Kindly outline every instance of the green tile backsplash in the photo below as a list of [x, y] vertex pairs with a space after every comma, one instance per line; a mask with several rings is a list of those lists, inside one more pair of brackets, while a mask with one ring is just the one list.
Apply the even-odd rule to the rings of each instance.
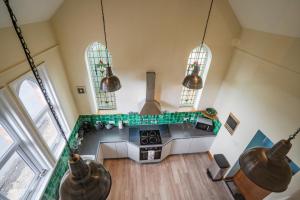
[[[59, 159], [51, 178], [44, 193], [42, 197], [42, 200], [57, 200], [59, 195], [59, 189], [60, 181], [67, 170], [68, 169], [68, 165], [69, 153], [67, 148], [65, 147]], [[71, 147], [75, 147], [77, 142], [76, 140], [78, 131], [81, 123], [80, 117], [79, 117], [74, 127], [70, 136], [69, 140]]]
[[[117, 125], [119, 120], [123, 120], [122, 121], [130, 126], [137, 125], [141, 125], [162, 124], [173, 124], [187, 122], [191, 123], [195, 123], [198, 118], [200, 117], [204, 117], [204, 115], [200, 112], [176, 112], [174, 113], [166, 113], [159, 115], [139, 115], [138, 113], [126, 114], [104, 115], [82, 115], [81, 114], [80, 119], [84, 121], [89, 121], [93, 123], [91, 124], [95, 124], [97, 121], [101, 121], [107, 123], [113, 123]], [[221, 126], [221, 124], [219, 120], [213, 120], [214, 128], [214, 133], [217, 134]]]
[[[121, 119], [122, 121], [129, 126], [138, 125], [166, 124], [173, 124], [187, 122], [191, 123], [195, 123], [199, 117], [204, 117], [201, 112], [176, 112], [174, 113], [166, 113], [159, 115], [140, 115], [137, 113], [124, 114], [106, 115], [80, 115], [73, 129], [69, 140], [72, 147], [76, 147], [76, 139], [77, 135], [80, 125], [83, 121], [88, 121], [93, 123], [94, 125], [97, 121], [101, 121], [107, 123], [114, 123], [116, 126]], [[42, 200], [57, 200], [59, 195], [59, 189], [60, 181], [63, 176], [67, 170], [68, 166], [67, 162], [69, 157], [67, 148], [65, 148], [58, 162], [51, 178], [43, 195]], [[219, 120], [213, 120], [214, 128], [213, 133], [217, 134], [222, 124], [221, 124]]]

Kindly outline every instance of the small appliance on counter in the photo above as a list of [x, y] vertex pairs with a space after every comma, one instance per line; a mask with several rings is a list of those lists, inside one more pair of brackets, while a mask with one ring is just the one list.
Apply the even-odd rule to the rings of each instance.
[[93, 126], [92, 126], [91, 122], [87, 121], [83, 121], [81, 125], [80, 126], [79, 130], [83, 130], [84, 132], [84, 134], [92, 131], [93, 130]]
[[195, 128], [198, 129], [207, 131], [211, 131], [209, 132], [213, 131], [213, 123], [211, 119], [203, 118], [199, 118], [196, 123]]
[[97, 130], [105, 129], [104, 128], [105, 126], [103, 122], [99, 121], [98, 120], [95, 124], [96, 131]]
[[113, 128], [115, 126], [113, 124], [107, 123], [105, 126], [106, 129], [109, 130]]

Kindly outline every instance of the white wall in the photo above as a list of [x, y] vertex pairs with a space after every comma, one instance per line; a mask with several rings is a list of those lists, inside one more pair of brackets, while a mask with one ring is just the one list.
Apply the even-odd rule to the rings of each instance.
[[[224, 127], [222, 127], [211, 149], [211, 153], [224, 153], [232, 166], [236, 161], [259, 128], [265, 134], [274, 142], [287, 137], [297, 129], [300, 125], [300, 59], [299, 55], [300, 49], [300, 38], [293, 38], [270, 34], [246, 29], [242, 31], [240, 42], [236, 49], [227, 74], [215, 103], [215, 107], [218, 111], [220, 120], [224, 124], [231, 111], [241, 122], [233, 135], [229, 134]], [[300, 136], [293, 141], [293, 147], [288, 156], [300, 166]], [[289, 189], [286, 193], [279, 194], [286, 197], [295, 192], [295, 188], [299, 188], [300, 181], [298, 172]], [[280, 198], [272, 194], [272, 199], [276, 199]]]
[[[34, 59], [37, 65], [44, 62], [47, 68], [47, 71], [64, 112], [65, 113], [67, 122], [71, 131], [78, 117], [78, 112], [69, 88], [67, 77], [54, 34], [53, 34], [51, 26], [49, 22], [41, 22], [39, 23], [35, 23], [22, 26], [22, 31], [29, 48], [34, 56]], [[16, 79], [21, 75], [30, 70], [29, 65], [28, 65], [24, 54], [16, 34], [12, 28], [1, 28], [0, 32], [0, 88], [5, 87], [12, 81]]]
[[[192, 49], [200, 44], [210, 1], [206, 0], [197, 1], [193, 0], [168, 0], [162, 1], [158, 0], [148, 1], [131, 0], [125, 1], [111, 0], [104, 2], [105, 14], [107, 24], [108, 46], [113, 58], [113, 71], [121, 79], [122, 89], [116, 93], [117, 97], [117, 112], [126, 113], [130, 111], [138, 111], [145, 98], [145, 85], [146, 71], [153, 70], [157, 73], [156, 92], [156, 98], [161, 101], [163, 109], [167, 109], [173, 111], [178, 110], [180, 94], [182, 88], [181, 83], [184, 77], [188, 55]], [[88, 45], [95, 41], [104, 42], [101, 17], [100, 5], [98, 0], [83, 1], [79, 0], [65, 0], [63, 4], [52, 19], [52, 23], [62, 51], [62, 55], [65, 62], [71, 88], [81, 115], [95, 113], [96, 110], [91, 109], [92, 100], [91, 89], [88, 83], [88, 77], [84, 54]], [[217, 0], [214, 5], [210, 23], [208, 29], [206, 42], [213, 54], [213, 58], [200, 104], [201, 108], [213, 105], [215, 97], [223, 79], [232, 55], [232, 41], [239, 36], [240, 26], [232, 11], [230, 6], [226, 0]], [[76, 86], [87, 86], [87, 94], [83, 95], [76, 94]]]

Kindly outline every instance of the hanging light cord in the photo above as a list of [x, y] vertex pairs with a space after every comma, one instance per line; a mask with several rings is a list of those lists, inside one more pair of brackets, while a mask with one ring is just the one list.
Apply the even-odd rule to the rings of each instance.
[[213, 3], [214, 0], [211, 0], [211, 2], [208, 14], [206, 21], [205, 28], [204, 27], [204, 32], [201, 43], [200, 50], [201, 52], [204, 43], [207, 30], [207, 28], [211, 12]]
[[66, 142], [68, 150], [69, 150], [71, 156], [73, 156], [73, 151], [70, 145], [62, 127], [60, 123], [54, 107], [44, 85], [43, 81], [40, 76], [37, 68], [26, 43], [24, 38], [22, 34], [21, 28], [19, 27], [17, 23], [17, 19], [14, 14], [10, 6], [9, 1], [10, 0], [3, 0], [7, 8], [13, 25], [20, 42], [23, 48], [27, 60], [34, 75], [39, 86], [48, 105], [56, 123], [59, 129], [60, 133]]
[[[207, 17], [204, 30], [203, 36], [201, 42], [199, 54], [199, 58], [203, 47], [206, 35], [208, 25], [211, 12], [213, 4], [213, 1], [215, 0], [211, 0], [210, 6]], [[198, 74], [200, 70], [199, 67], [201, 66], [195, 66], [193, 69], [192, 73], [194, 74]]]
[[110, 67], [109, 59], [108, 50], [107, 38], [106, 31], [106, 27], [105, 18], [103, 6], [103, 0], [100, 0], [101, 4], [101, 8], [102, 16], [103, 27], [105, 42], [105, 49], [107, 60], [108, 67]]
[[294, 139], [295, 139], [295, 138], [300, 131], [300, 128], [298, 128], [295, 133], [289, 136], [288, 140], [290, 141]]

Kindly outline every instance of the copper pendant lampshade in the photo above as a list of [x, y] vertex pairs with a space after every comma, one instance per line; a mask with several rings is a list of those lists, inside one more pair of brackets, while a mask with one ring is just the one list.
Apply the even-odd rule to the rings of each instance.
[[300, 128], [286, 140], [281, 140], [277, 143], [271, 148], [256, 148], [250, 149], [242, 154], [239, 159], [239, 162], [241, 169], [248, 178], [254, 183], [262, 188], [272, 192], [282, 192], [286, 190], [291, 180], [292, 172], [287, 160], [286, 156], [292, 146], [291, 141], [300, 132]]
[[69, 169], [62, 179], [60, 187], [60, 200], [105, 200], [110, 192], [111, 184], [111, 177], [108, 171], [100, 164], [93, 161], [83, 161], [78, 154], [74, 154], [70, 159], [68, 165], [69, 163]]
[[[202, 78], [199, 74], [199, 66], [194, 64], [194, 68], [191, 74], [186, 75], [182, 83], [183, 86], [188, 88], [189, 89], [198, 90], [202, 88], [203, 86]], [[206, 22], [202, 39], [200, 47], [200, 53], [201, 51], [204, 43], [207, 30], [207, 28], [209, 20], [212, 7], [213, 3], [213, 0], [211, 0], [211, 2], [207, 18]]]
[[110, 92], [114, 92], [120, 89], [121, 88], [121, 84], [119, 78], [114, 75], [113, 74], [110, 66], [109, 66], [107, 67], [106, 68], [106, 77], [104, 77], [101, 81], [100, 85], [100, 89], [101, 91]]
[[119, 79], [117, 76], [113, 75], [112, 70], [110, 64], [108, 53], [107, 38], [106, 32], [105, 19], [102, 0], [100, 0], [101, 4], [102, 18], [104, 34], [105, 42], [105, 49], [107, 62], [106, 71], [106, 76], [101, 80], [100, 85], [100, 91], [105, 92], [114, 92], [120, 89], [121, 88], [121, 84]]
[[184, 78], [182, 85], [183, 83], [183, 87], [184, 86], [190, 89], [201, 89], [203, 87], [202, 83], [202, 79], [199, 75], [199, 66], [194, 64], [194, 70], [193, 68], [192, 74], [188, 75]]

